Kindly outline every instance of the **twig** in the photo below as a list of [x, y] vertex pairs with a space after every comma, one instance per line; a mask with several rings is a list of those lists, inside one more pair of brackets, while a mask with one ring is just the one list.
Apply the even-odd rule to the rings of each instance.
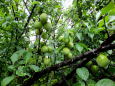
[[26, 8], [30, 15], [30, 12], [27, 6], [27, 3], [23, 0], [24, 4]]
[[34, 14], [34, 9], [35, 9], [37, 5], [36, 3], [33, 7], [31, 12], [29, 16], [28, 17], [26, 24], [24, 26], [24, 31], [19, 35], [18, 40], [20, 39], [23, 34], [27, 31], [27, 27], [31, 19], [33, 12]]

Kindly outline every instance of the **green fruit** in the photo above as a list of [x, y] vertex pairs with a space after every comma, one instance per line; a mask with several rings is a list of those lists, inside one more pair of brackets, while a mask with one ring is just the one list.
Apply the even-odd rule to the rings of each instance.
[[62, 52], [64, 55], [68, 55], [70, 53], [70, 49], [65, 47], [66, 48], [63, 48]]
[[37, 29], [41, 29], [42, 27], [42, 23], [37, 21], [34, 23], [34, 27]]
[[106, 55], [100, 54], [99, 55], [96, 59], [97, 64], [101, 67], [106, 67], [109, 63], [110, 62]]
[[47, 46], [43, 46], [41, 49], [41, 51], [45, 53], [46, 52], [48, 52], [48, 47]]
[[91, 71], [95, 73], [98, 72], [99, 68], [97, 65], [92, 65], [91, 67]]
[[53, 49], [50, 45], [48, 48], [48, 52], [52, 52], [53, 50]]
[[45, 32], [42, 33], [42, 38], [44, 39], [48, 39], [48, 34]]
[[46, 13], [42, 13], [40, 16], [40, 20], [42, 24], [45, 24], [47, 21], [47, 14]]
[[69, 41], [69, 39], [68, 38], [64, 38], [63, 41], [64, 43], [68, 43]]
[[50, 31], [52, 27], [52, 24], [48, 22], [44, 25], [44, 28], [48, 31]]
[[93, 63], [94, 62], [90, 61], [85, 65], [88, 67], [90, 67]]
[[31, 58], [33, 57], [29, 58], [29, 60], [27, 62], [30, 64], [36, 64], [36, 58]]
[[61, 42], [62, 42], [64, 38], [64, 36], [61, 36], [57, 39]]
[[43, 46], [45, 45], [45, 42], [44, 41], [40, 41], [40, 45]]
[[72, 59], [73, 58], [72, 53], [68, 53], [67, 57], [70, 59]]
[[65, 36], [61, 36], [57, 39], [61, 42], [68, 43], [69, 41], [69, 39], [64, 37]]
[[69, 42], [68, 45], [68, 47], [72, 48], [74, 46], [73, 42]]
[[44, 64], [47, 65], [49, 65], [50, 61], [51, 62], [50, 58], [46, 58], [45, 56], [44, 60]]
[[42, 29], [36, 29], [36, 35], [41, 35], [43, 31]]
[[38, 59], [38, 61], [42, 61], [42, 56], [39, 56]]

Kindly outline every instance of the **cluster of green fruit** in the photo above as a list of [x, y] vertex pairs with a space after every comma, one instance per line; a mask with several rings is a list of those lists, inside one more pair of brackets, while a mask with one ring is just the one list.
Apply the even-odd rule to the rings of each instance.
[[[53, 50], [54, 49], [50, 46], [48, 46], [44, 45], [43, 47], [42, 45], [41, 52], [44, 53], [51, 53]], [[48, 56], [45, 56], [43, 59], [45, 65], [49, 65], [50, 62], [51, 64], [51, 60], [52, 59], [48, 58]]]
[[63, 48], [62, 53], [63, 53], [65, 58], [68, 59], [69, 59], [73, 58], [73, 56], [70, 50], [71, 47], [72, 49], [74, 45], [72, 41], [69, 40], [69, 38], [65, 38], [64, 36], [60, 36], [58, 40], [59, 40], [59, 42], [63, 43], [61, 42], [65, 43], [65, 47]]
[[[44, 45], [40, 44], [42, 45], [41, 50], [41, 52], [45, 54], [46, 53], [51, 53], [53, 51], [53, 47], [51, 46]], [[46, 55], [43, 59], [43, 63], [46, 65], [50, 65], [48, 64], [51, 63], [51, 58], [50, 58], [47, 56]]]
[[103, 68], [107, 67], [107, 66], [110, 62], [107, 56], [103, 54], [99, 54], [99, 55], [96, 59], [96, 63], [97, 61], [98, 67], [97, 65], [93, 65], [93, 63], [94, 62], [90, 61], [86, 64], [87, 67], [91, 67], [92, 72], [98, 72], [99, 68], [99, 67], [103, 67]]
[[47, 45], [43, 46], [41, 49], [41, 52], [46, 53], [47, 53], [50, 52], [48, 53], [52, 52], [53, 48], [50, 46], [45, 46]]
[[[52, 26], [50, 22], [48, 22], [48, 15], [46, 13], [42, 13], [39, 18], [41, 20], [39, 21], [35, 21], [34, 26], [34, 27], [36, 30], [36, 35], [40, 35], [43, 39], [48, 39], [48, 35], [49, 31], [51, 31]], [[52, 47], [45, 45], [43, 44], [45, 43], [40, 42], [40, 43], [42, 47], [41, 48], [41, 52], [44, 53], [51, 53], [53, 49]], [[46, 56], [46, 57], [43, 58], [43, 61], [45, 65], [48, 65], [50, 63], [51, 59]]]
[[43, 39], [47, 39], [48, 37], [48, 36], [47, 32], [50, 31], [51, 31], [52, 26], [50, 22], [48, 22], [48, 15], [46, 13], [42, 13], [40, 16], [40, 21], [35, 21], [34, 26], [35, 30], [36, 28], [36, 33], [37, 35], [41, 35]]

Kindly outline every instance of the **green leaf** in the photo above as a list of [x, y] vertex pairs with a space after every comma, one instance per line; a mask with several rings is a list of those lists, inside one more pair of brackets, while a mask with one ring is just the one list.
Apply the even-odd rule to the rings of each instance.
[[95, 86], [96, 82], [95, 81], [90, 79], [90, 80], [87, 81], [88, 86]]
[[107, 50], [108, 54], [112, 54], [112, 50], [108, 50], [108, 52]]
[[20, 76], [24, 76], [28, 74], [24, 73], [24, 66], [19, 66], [17, 70], [16, 71], [16, 75]]
[[36, 72], [38, 72], [40, 69], [38, 66], [34, 65], [29, 65], [30, 68]]
[[112, 80], [108, 79], [103, 79], [99, 80], [96, 84], [96, 86], [115, 86], [115, 84]]
[[82, 40], [82, 33], [76, 33], [77, 38], [80, 40]]
[[80, 81], [76, 83], [71, 86], [85, 86], [85, 83], [82, 81]]
[[76, 49], [81, 53], [83, 49], [83, 45], [81, 43], [77, 43], [76, 45]]
[[21, 55], [24, 55], [22, 54], [26, 51], [23, 49], [18, 51], [17, 51], [11, 56], [11, 60], [13, 64], [19, 59]]
[[13, 75], [8, 77], [7, 77], [2, 80], [1, 82], [1, 86], [6, 86], [16, 77]]
[[115, 14], [115, 6], [109, 13], [110, 16], [114, 16]]
[[102, 14], [102, 15], [108, 13], [111, 9], [115, 7], [114, 3], [112, 2], [111, 1], [108, 5], [101, 10]]
[[59, 5], [55, 5], [55, 8], [61, 8], [61, 6]]
[[89, 72], [87, 68], [83, 67], [82, 68], [78, 68], [76, 71], [76, 72], [80, 78], [86, 81], [89, 77]]
[[88, 33], [88, 35], [92, 40], [94, 36], [94, 34], [92, 33]]
[[96, 15], [96, 21], [100, 18], [101, 14], [100, 10]]
[[32, 53], [30, 52], [26, 52], [24, 55], [25, 64], [27, 64], [32, 56]]
[[101, 27], [104, 25], [104, 20], [103, 19], [98, 22], [100, 28]]
[[19, 55], [15, 53], [11, 56], [11, 62], [12, 60], [13, 64], [18, 60]]
[[21, 0], [13, 0], [17, 3]]
[[41, 4], [37, 1], [33, 1], [32, 4], [32, 5], [39, 4]]
[[115, 16], [110, 16], [109, 18], [109, 22], [114, 22], [115, 20]]

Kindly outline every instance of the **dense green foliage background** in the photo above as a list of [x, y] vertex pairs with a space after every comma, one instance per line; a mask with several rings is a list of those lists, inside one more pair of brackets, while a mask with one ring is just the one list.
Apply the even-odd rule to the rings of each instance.
[[[34, 75], [35, 72], [39, 72], [48, 67], [70, 59], [74, 59], [74, 57], [84, 53], [88, 51], [99, 47], [103, 41], [110, 37], [113, 34], [115, 34], [115, 4], [114, 0], [73, 0], [72, 5], [65, 10], [63, 6], [64, 0], [1, 0], [0, 3], [0, 76], [1, 86], [22, 86], [24, 82]], [[65, 79], [65, 85], [63, 86], [115, 86], [115, 81], [114, 83], [115, 77], [115, 49], [107, 51], [100, 53], [104, 55], [111, 61], [106, 67], [100, 67], [96, 61], [96, 57], [92, 59], [92, 63], [89, 68], [84, 62], [84, 66], [80, 67], [81, 68], [76, 69], [76, 72], [73, 77], [68, 80], [66, 80], [64, 77], [74, 69], [74, 65], [79, 64], [83, 59], [77, 62], [72, 65], [61, 67], [59, 70], [50, 72], [34, 82], [32, 86], [52, 86], [56, 83], [63, 79]], [[48, 17], [48, 21], [52, 26], [46, 26], [43, 23], [41, 35], [36, 32], [39, 28], [37, 30], [35, 27], [35, 22], [40, 20], [40, 16], [42, 13], [46, 13]], [[91, 65], [96, 65], [99, 69], [95, 72], [95, 71], [91, 69]], [[43, 47], [44, 46], [48, 47], [49, 51], [44, 52]], [[66, 49], [64, 52], [64, 47]], [[45, 28], [50, 27], [47, 29]]]

